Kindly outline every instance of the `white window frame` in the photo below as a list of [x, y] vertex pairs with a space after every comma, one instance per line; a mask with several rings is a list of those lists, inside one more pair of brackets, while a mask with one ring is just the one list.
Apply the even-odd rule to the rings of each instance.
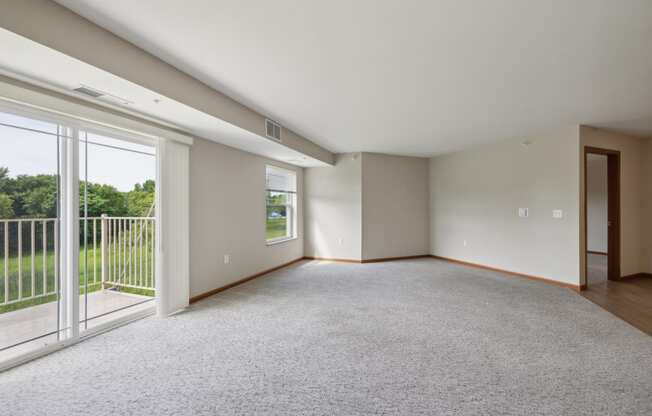
[[[265, 166], [265, 234], [266, 236], [267, 222], [267, 211], [268, 207], [267, 200], [267, 193], [271, 191], [287, 193], [289, 196], [286, 201], [286, 205], [277, 205], [285, 207], [287, 218], [287, 231], [285, 236], [268, 239], [265, 236], [266, 245], [273, 245], [297, 239], [298, 238], [297, 223], [297, 196], [298, 192], [297, 171], [279, 167], [274, 165], [269, 164]], [[274, 170], [280, 173], [291, 175], [294, 179], [295, 187], [295, 191], [291, 191], [270, 189], [267, 184], [267, 173], [268, 169]]]
[[[0, 99], [0, 112], [57, 124], [65, 130], [69, 138], [61, 142], [60, 199], [60, 229], [59, 233], [60, 255], [60, 277], [59, 320], [60, 324], [58, 341], [49, 342], [43, 347], [22, 354], [18, 354], [0, 363], [0, 372], [73, 344], [102, 332], [155, 313], [160, 295], [157, 288], [155, 299], [151, 307], [125, 314], [115, 320], [81, 332], [79, 312], [79, 224], [80, 220], [79, 207], [79, 148], [80, 144], [79, 131], [89, 131], [100, 132], [122, 140], [157, 146], [158, 151], [159, 143], [150, 137], [104, 126], [99, 126], [87, 121], [81, 121], [33, 107]], [[160, 186], [157, 172], [156, 185]]]

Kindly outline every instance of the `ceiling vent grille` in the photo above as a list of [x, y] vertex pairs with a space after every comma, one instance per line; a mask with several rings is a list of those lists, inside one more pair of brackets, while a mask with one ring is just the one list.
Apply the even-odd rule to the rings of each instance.
[[277, 123], [271, 120], [267, 119], [265, 121], [266, 132], [266, 136], [271, 139], [276, 141], [281, 142], [281, 126]]
[[83, 85], [79, 87], [74, 89], [74, 91], [90, 96], [94, 98], [98, 98], [105, 95], [106, 94], [102, 92], [88, 87]]
[[72, 89], [77, 92], [96, 99], [107, 102], [111, 104], [116, 104], [125, 106], [128, 105], [133, 104], [132, 102], [117, 96], [94, 88], [82, 84], [77, 88]]

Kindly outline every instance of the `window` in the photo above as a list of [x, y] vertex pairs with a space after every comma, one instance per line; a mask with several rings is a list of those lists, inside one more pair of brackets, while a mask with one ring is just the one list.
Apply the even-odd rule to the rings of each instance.
[[268, 243], [272, 243], [291, 239], [296, 237], [296, 173], [292, 171], [268, 165], [266, 168], [266, 239]]

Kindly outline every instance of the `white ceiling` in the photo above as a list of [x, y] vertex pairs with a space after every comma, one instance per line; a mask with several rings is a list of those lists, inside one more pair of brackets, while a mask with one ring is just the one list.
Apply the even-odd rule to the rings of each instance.
[[466, 0], [325, 0], [321, 1], [163, 0], [57, 0], [60, 3], [263, 114], [267, 114], [330, 151], [366, 151], [425, 156], [458, 149], [477, 143], [525, 136], [547, 128], [580, 123], [611, 128], [644, 136], [652, 136], [652, 0], [496, 0], [488, 1]]
[[[273, 159], [304, 167], [327, 166], [320, 161], [306, 156], [299, 152], [228, 123], [176, 101], [161, 96], [147, 89], [6, 30], [0, 28], [0, 42], [3, 52], [0, 56], [0, 73], [75, 97], [108, 107], [127, 112], [191, 134]], [[108, 92], [130, 103], [126, 105], [91, 98], [73, 91], [81, 84], [92, 87], [104, 92]]]

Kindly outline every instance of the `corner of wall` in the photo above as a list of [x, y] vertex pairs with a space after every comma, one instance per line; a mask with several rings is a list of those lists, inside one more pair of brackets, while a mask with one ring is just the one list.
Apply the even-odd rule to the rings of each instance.
[[641, 194], [642, 196], [642, 207], [643, 229], [641, 246], [642, 250], [641, 258], [643, 259], [642, 270], [645, 273], [652, 274], [652, 216], [649, 214], [652, 213], [652, 138], [650, 138], [644, 143], [643, 162], [643, 174]]

